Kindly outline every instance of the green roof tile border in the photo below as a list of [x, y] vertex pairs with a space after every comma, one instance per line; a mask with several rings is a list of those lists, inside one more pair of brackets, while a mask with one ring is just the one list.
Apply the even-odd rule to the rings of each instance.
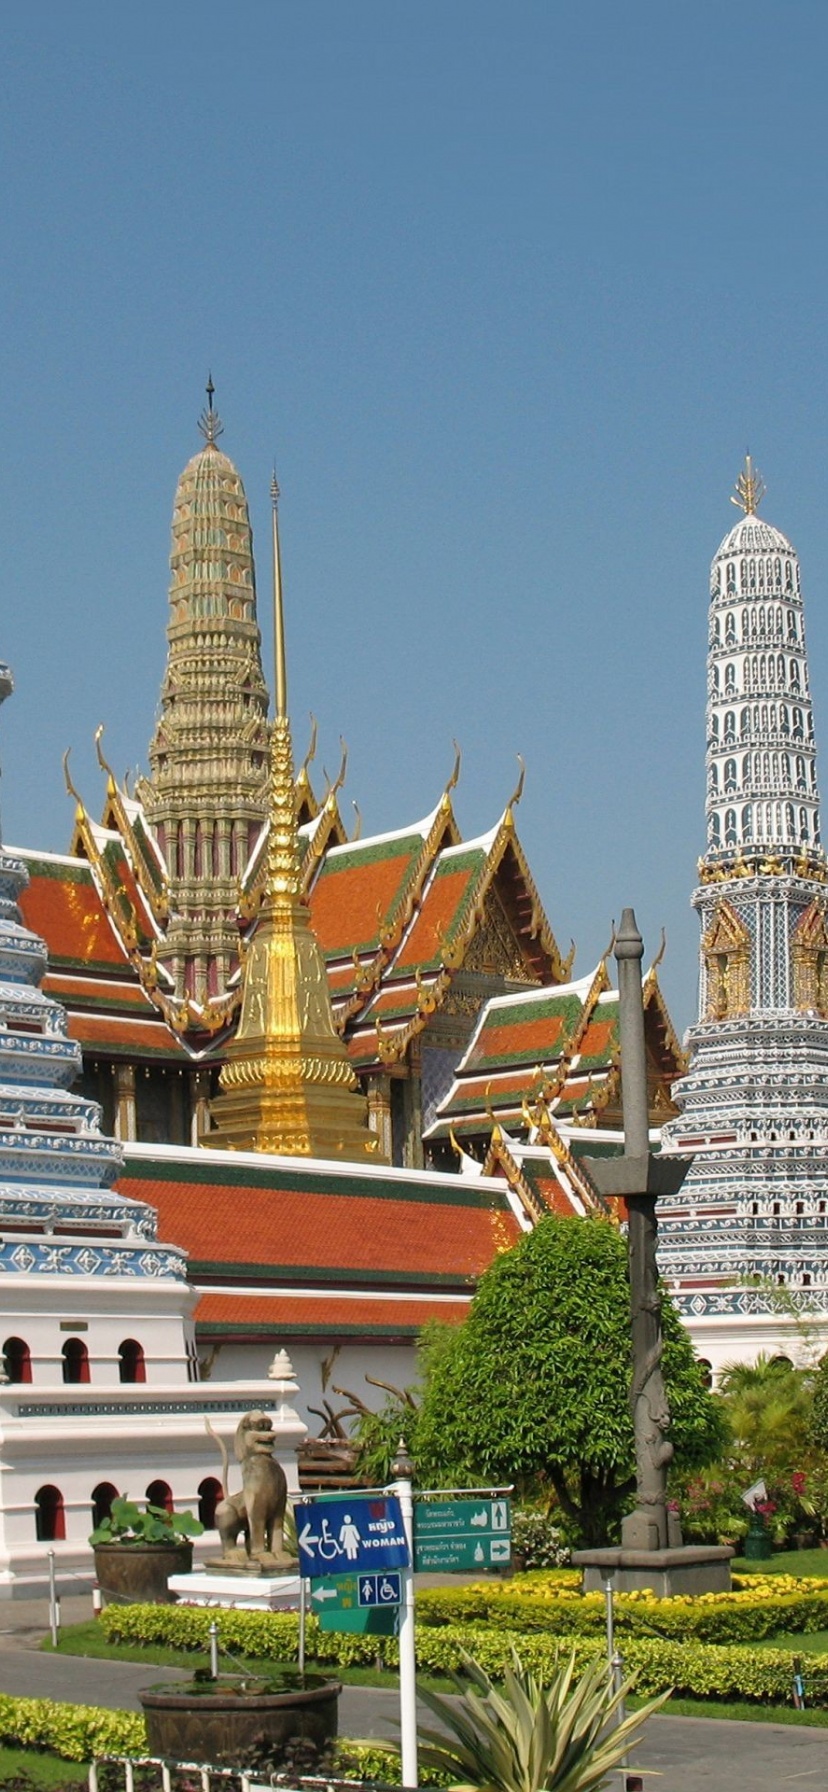
[[495, 1202], [487, 1192], [469, 1189], [460, 1177], [451, 1179], [458, 1184], [456, 1192], [443, 1182], [438, 1189], [429, 1187], [427, 1182], [397, 1182], [389, 1177], [360, 1180], [355, 1177], [343, 1177], [335, 1167], [328, 1173], [317, 1170], [257, 1170], [249, 1165], [237, 1167], [229, 1160], [227, 1168], [209, 1163], [192, 1167], [178, 1160], [169, 1163], [149, 1157], [131, 1158], [128, 1145], [120, 1180], [127, 1176], [145, 1183], [152, 1181], [238, 1188], [246, 1187], [274, 1194], [278, 1192], [327, 1195], [334, 1194], [362, 1198], [481, 1209], [486, 1211], [510, 1209], [505, 1197]]
[[[223, 1286], [233, 1281], [255, 1282], [280, 1280], [286, 1282], [299, 1278], [302, 1282], [339, 1288], [344, 1284], [363, 1284], [366, 1297], [376, 1287], [391, 1287], [399, 1290], [400, 1298], [406, 1298], [406, 1290], [412, 1295], [422, 1288], [462, 1292], [472, 1287], [478, 1278], [474, 1272], [462, 1273], [414, 1271], [407, 1268], [394, 1271], [342, 1266], [321, 1267], [314, 1264], [237, 1262], [226, 1258], [217, 1261], [201, 1260], [190, 1256], [188, 1260], [189, 1274], [196, 1279], [211, 1276], [220, 1278]], [[200, 1289], [201, 1293], [218, 1292], [202, 1283]]]

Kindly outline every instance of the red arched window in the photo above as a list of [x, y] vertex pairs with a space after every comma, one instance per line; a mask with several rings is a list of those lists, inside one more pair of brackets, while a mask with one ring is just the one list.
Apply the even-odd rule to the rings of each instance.
[[223, 1488], [219, 1480], [211, 1476], [206, 1478], [198, 1486], [198, 1518], [205, 1529], [211, 1529], [215, 1527], [215, 1513], [217, 1504], [223, 1496]]
[[63, 1497], [59, 1489], [52, 1485], [43, 1485], [35, 1495], [35, 1520], [37, 1540], [48, 1542], [65, 1539], [65, 1517]]
[[4, 1342], [2, 1354], [6, 1373], [10, 1383], [32, 1383], [32, 1367], [29, 1346], [22, 1338], [10, 1337]]
[[125, 1339], [119, 1347], [119, 1373], [121, 1383], [146, 1383], [146, 1368], [143, 1348], [140, 1343], [133, 1339]]
[[174, 1509], [172, 1492], [168, 1484], [164, 1481], [159, 1479], [152, 1482], [146, 1489], [145, 1497], [147, 1504], [162, 1508], [171, 1514]]
[[90, 1375], [89, 1356], [87, 1346], [80, 1338], [68, 1338], [63, 1348], [63, 1383], [71, 1384], [90, 1383]]
[[92, 1492], [92, 1512], [93, 1526], [97, 1528], [110, 1514], [113, 1500], [118, 1497], [118, 1490], [113, 1484], [104, 1482], [97, 1485]]

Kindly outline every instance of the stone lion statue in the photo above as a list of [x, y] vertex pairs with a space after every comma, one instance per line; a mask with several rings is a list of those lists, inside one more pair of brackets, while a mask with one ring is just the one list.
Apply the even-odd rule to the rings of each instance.
[[[223, 1499], [216, 1505], [215, 1522], [221, 1539], [223, 1564], [237, 1568], [255, 1564], [262, 1568], [295, 1565], [295, 1559], [285, 1554], [283, 1529], [287, 1500], [287, 1483], [284, 1471], [273, 1455], [275, 1439], [271, 1417], [256, 1409], [244, 1415], [236, 1428], [234, 1449], [242, 1471], [242, 1489], [231, 1496], [228, 1490], [229, 1459], [224, 1441], [206, 1420], [207, 1428], [221, 1450]], [[243, 1550], [237, 1547], [240, 1535], [244, 1540]]]

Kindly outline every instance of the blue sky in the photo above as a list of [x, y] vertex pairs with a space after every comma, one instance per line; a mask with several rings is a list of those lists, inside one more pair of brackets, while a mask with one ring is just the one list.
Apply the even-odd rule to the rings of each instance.
[[59, 761], [70, 744], [75, 778], [94, 813], [103, 797], [91, 739], [99, 721], [116, 771], [145, 763], [164, 663], [170, 513], [177, 474], [200, 440], [194, 427], [211, 367], [228, 450], [245, 478], [259, 550], [260, 609], [266, 607], [268, 487], [274, 457], [280, 474], [291, 704], [298, 753], [304, 752], [311, 708], [320, 720], [320, 761], [335, 771], [340, 732], [351, 749], [345, 805], [357, 799], [367, 833], [402, 825], [431, 809], [451, 768], [455, 735], [465, 754], [456, 806], [467, 834], [488, 829], [528, 764], [518, 827], [561, 947], [574, 936], [583, 973], [606, 945], [613, 916], [632, 902], [651, 950], [667, 926], [664, 984], [680, 1030], [694, 1017], [697, 933], [688, 901], [703, 837], [705, 619], [709, 560], [735, 517], [727, 498], [748, 445], [769, 484], [764, 511], [801, 552], [818, 742], [828, 727], [826, 294], [828, 8], [805, 0], [751, 6], [541, 3], [238, 0], [239, 4], [40, 4], [4, 8], [0, 103], [2, 218], [2, 655], [17, 682], [0, 724], [4, 839], [65, 850], [73, 820]]

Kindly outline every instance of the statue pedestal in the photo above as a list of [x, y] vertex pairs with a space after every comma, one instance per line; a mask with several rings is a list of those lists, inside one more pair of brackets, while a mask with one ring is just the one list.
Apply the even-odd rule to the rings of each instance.
[[298, 1574], [256, 1575], [223, 1574], [218, 1571], [195, 1570], [191, 1573], [170, 1576], [167, 1584], [170, 1593], [177, 1602], [204, 1606], [260, 1610], [298, 1610], [300, 1596], [300, 1578]]
[[603, 1591], [609, 1578], [615, 1592], [650, 1590], [660, 1597], [731, 1591], [730, 1561], [735, 1552], [728, 1546], [688, 1545], [655, 1550], [614, 1547], [572, 1552], [572, 1564], [583, 1569], [583, 1592]]

